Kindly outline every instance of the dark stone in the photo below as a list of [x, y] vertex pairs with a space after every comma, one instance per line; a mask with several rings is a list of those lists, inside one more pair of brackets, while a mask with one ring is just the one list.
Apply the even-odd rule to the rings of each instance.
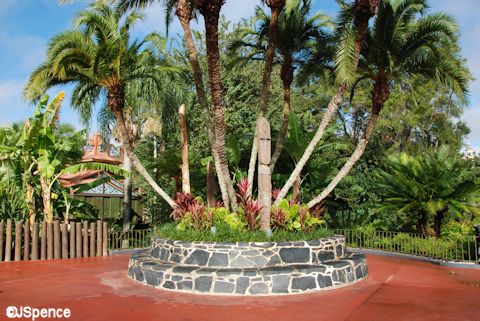
[[344, 252], [343, 249], [343, 245], [340, 244], [336, 246], [336, 253], [337, 257], [342, 257]]
[[228, 255], [225, 253], [216, 253], [214, 252], [211, 257], [208, 263], [208, 266], [215, 266], [224, 267], [228, 267], [229, 262]]
[[255, 263], [256, 267], [263, 267], [267, 263], [267, 259], [263, 256], [259, 255], [259, 256], [250, 257], [249, 259]]
[[247, 251], [243, 251], [240, 253], [244, 256], [256, 256], [260, 254], [261, 253], [257, 250], [245, 250]]
[[212, 277], [210, 276], [201, 276], [195, 279], [195, 291], [204, 292], [209, 292], [211, 288], [212, 284]]
[[346, 278], [346, 274], [345, 270], [337, 270], [332, 273], [332, 277], [333, 281], [344, 283], [346, 283], [347, 279]]
[[335, 261], [323, 262], [331, 266], [336, 269], [343, 268], [350, 266], [350, 263], [346, 261], [338, 260], [339, 261]]
[[249, 290], [249, 293], [252, 294], [268, 294], [268, 287], [266, 284], [262, 283], [254, 283], [256, 284], [252, 284]]
[[182, 290], [192, 290], [192, 281], [184, 281], [177, 283], [177, 289]]
[[174, 254], [171, 255], [170, 260], [172, 262], [176, 263], [180, 263], [182, 260], [182, 256], [179, 255], [174, 253]]
[[163, 277], [163, 273], [158, 271], [152, 270], [145, 270], [144, 273], [145, 282], [150, 285], [154, 286], [158, 286], [160, 283], [160, 281]]
[[253, 242], [249, 245], [256, 247], [263, 248], [268, 248], [274, 246], [275, 244], [271, 242], [261, 242], [255, 243], [257, 242]]
[[335, 257], [334, 253], [330, 251], [321, 251], [317, 254], [318, 262], [322, 262], [326, 261], [333, 260]]
[[239, 256], [231, 262], [231, 266], [234, 267], [242, 268], [253, 267], [254, 265], [254, 263], [248, 260], [241, 256]]
[[319, 246], [321, 244], [320, 240], [312, 240], [305, 242], [310, 246]]
[[274, 255], [274, 257], [273, 255], [267, 263], [266, 266], [273, 266], [277, 265], [281, 263], [280, 257], [278, 255]]
[[182, 276], [178, 275], [173, 275], [172, 277], [172, 281], [180, 281], [184, 278]]
[[198, 267], [186, 266], [175, 266], [173, 269], [173, 273], [185, 273], [189, 274], [193, 271], [198, 269]]
[[226, 282], [220, 281], [216, 281], [214, 287], [214, 293], [233, 293], [235, 286], [234, 284]]
[[250, 282], [250, 279], [247, 277], [239, 277], [236, 283], [235, 293], [238, 294], [245, 294]]
[[243, 274], [244, 276], [248, 276], [250, 277], [258, 275], [258, 270], [254, 269], [246, 269], [248, 270], [243, 270]]
[[290, 280], [290, 277], [286, 275], [278, 275], [272, 277], [273, 285], [272, 292], [275, 293], [288, 293], [288, 288]]
[[151, 256], [157, 258], [159, 257], [159, 253], [160, 251], [159, 247], [154, 247], [156, 248], [153, 248], [151, 252]]
[[295, 241], [291, 244], [295, 247], [304, 247], [305, 245], [306, 244], [302, 241]]
[[165, 281], [163, 285], [164, 288], [171, 289], [175, 289], [175, 283], [171, 281]]
[[195, 265], [202, 266], [206, 266], [209, 258], [209, 253], [203, 250], [194, 250], [188, 257], [185, 262], [185, 264]]
[[301, 290], [303, 291], [316, 288], [316, 284], [315, 279], [316, 278], [308, 276], [310, 277], [304, 277], [296, 278], [292, 279], [292, 290]]
[[333, 285], [332, 279], [331, 276], [324, 276], [323, 278], [325, 283], [325, 287], [329, 287]]
[[133, 272], [135, 280], [140, 281], [144, 281], [144, 278], [143, 271], [139, 266], [135, 266], [133, 270]]
[[219, 276], [223, 276], [236, 275], [240, 274], [242, 271], [242, 269], [238, 268], [235, 268], [231, 269], [219, 269], [216, 274]]
[[347, 278], [347, 282], [353, 282], [355, 280], [354, 273], [352, 272], [348, 272], [350, 273], [346, 273]]
[[280, 249], [280, 256], [283, 262], [286, 263], [304, 263], [309, 262], [310, 258], [310, 249], [308, 248], [284, 248]]

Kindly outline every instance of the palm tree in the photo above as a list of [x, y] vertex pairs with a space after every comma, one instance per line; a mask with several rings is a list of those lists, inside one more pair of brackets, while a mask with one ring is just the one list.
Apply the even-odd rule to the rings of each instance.
[[[192, 0], [164, 0], [164, 5], [166, 13], [167, 29], [171, 19], [171, 13], [174, 11], [179, 20], [185, 35], [185, 43], [187, 48], [190, 64], [192, 68], [194, 82], [199, 103], [205, 116], [205, 123], [208, 140], [214, 161], [217, 176], [224, 206], [229, 207], [230, 201], [225, 180], [218, 155], [215, 145], [215, 131], [211, 113], [209, 107], [207, 96], [203, 81], [203, 74], [200, 65], [198, 51], [195, 44], [190, 26], [191, 20], [196, 17], [198, 10], [194, 5]], [[149, 4], [160, 0], [119, 0], [119, 7], [121, 11], [125, 11], [131, 8], [137, 7], [144, 8]]]
[[372, 135], [380, 113], [389, 97], [391, 87], [393, 83], [402, 83], [408, 87], [408, 81], [418, 77], [428, 80], [435, 80], [450, 89], [459, 97], [462, 102], [466, 101], [468, 77], [468, 73], [463, 65], [463, 61], [450, 48], [457, 43], [457, 27], [453, 18], [443, 13], [425, 14], [425, 10], [428, 6], [426, 0], [404, 0], [398, 3], [382, 2], [379, 7], [377, 16], [373, 25], [368, 31], [366, 44], [362, 54], [361, 64], [358, 77], [355, 85], [362, 81], [367, 80], [373, 82], [373, 87], [371, 96], [372, 104], [369, 120], [354, 152], [327, 187], [316, 197], [309, 202], [307, 206], [312, 207], [324, 200], [336, 186], [349, 172], [362, 155]]
[[[326, 27], [329, 28], [333, 26], [328, 17], [320, 13], [310, 15], [311, 5], [311, 0], [306, 0], [291, 8], [288, 14], [284, 10], [279, 17], [278, 28], [277, 45], [281, 67], [281, 71], [280, 75], [283, 85], [283, 91], [284, 105], [282, 117], [282, 123], [270, 165], [272, 172], [275, 167], [277, 161], [283, 149], [288, 128], [291, 105], [291, 87], [294, 77], [294, 71], [299, 65], [303, 63], [304, 58], [310, 55], [313, 48], [318, 42], [322, 43], [326, 42], [327, 35], [322, 29]], [[259, 6], [257, 9], [256, 19], [259, 23], [257, 30], [251, 30], [258, 39], [260, 45], [268, 33], [272, 18], [265, 13]], [[263, 51], [263, 45], [253, 47], [256, 47]], [[323, 69], [320, 65], [318, 69]]]
[[382, 204], [378, 209], [409, 214], [417, 223], [418, 229], [428, 236], [440, 237], [442, 225], [447, 217], [456, 218], [462, 218], [468, 215], [480, 215], [478, 207], [480, 200], [480, 185], [471, 164], [467, 161], [458, 158], [458, 153], [451, 153], [447, 146], [442, 146], [436, 151], [430, 151], [423, 155], [411, 156], [403, 153], [389, 157], [385, 165], [385, 169], [380, 171], [378, 179], [378, 190], [383, 199]]
[[125, 102], [126, 86], [137, 84], [148, 84], [152, 87], [156, 87], [159, 67], [159, 63], [152, 51], [145, 47], [147, 40], [130, 42], [130, 32], [133, 25], [142, 17], [138, 12], [134, 11], [124, 16], [117, 10], [99, 2], [78, 15], [76, 22], [77, 28], [61, 33], [53, 38], [48, 48], [47, 61], [34, 71], [27, 83], [25, 89], [25, 97], [30, 100], [36, 100], [49, 88], [58, 85], [71, 83], [75, 85], [71, 105], [78, 109], [84, 121], [91, 117], [94, 104], [102, 97], [106, 97], [107, 105], [115, 116], [126, 152], [135, 168], [164, 200], [172, 207], [176, 207], [176, 203], [168, 195], [155, 181], [146, 170], [134, 152], [131, 138], [126, 127], [125, 114]]
[[289, 190], [297, 180], [300, 175], [302, 170], [312, 154], [336, 112], [338, 107], [342, 100], [348, 86], [352, 83], [358, 64], [362, 48], [368, 29], [368, 25], [369, 21], [376, 13], [380, 0], [355, 0], [354, 4], [349, 4], [343, 1], [338, 1], [342, 4], [342, 9], [337, 27], [338, 41], [337, 49], [335, 55], [335, 63], [336, 77], [339, 84], [335, 94], [331, 98], [321, 122], [313, 138], [306, 149], [289, 178], [278, 194], [275, 202], [276, 206], [287, 194]]

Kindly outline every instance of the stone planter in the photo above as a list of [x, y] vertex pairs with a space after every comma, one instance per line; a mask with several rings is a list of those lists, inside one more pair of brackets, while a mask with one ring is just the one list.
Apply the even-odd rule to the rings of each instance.
[[367, 276], [368, 270], [364, 255], [348, 253], [345, 247], [345, 240], [342, 235], [319, 240], [292, 242], [240, 242], [236, 243], [216, 242], [190, 242], [166, 240], [161, 238], [154, 238], [151, 249], [133, 255], [129, 264], [128, 274], [137, 281], [163, 289], [205, 294], [246, 295], [273, 295], [311, 292], [341, 287], [358, 282]]

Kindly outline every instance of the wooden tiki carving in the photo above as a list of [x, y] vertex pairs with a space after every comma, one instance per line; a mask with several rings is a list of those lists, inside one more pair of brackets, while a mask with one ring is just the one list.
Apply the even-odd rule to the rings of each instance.
[[272, 194], [271, 171], [269, 166], [271, 161], [271, 136], [270, 125], [268, 121], [265, 117], [260, 117], [258, 121], [258, 152], [258, 197], [259, 205], [262, 207], [260, 227], [264, 230], [270, 230], [270, 215]]

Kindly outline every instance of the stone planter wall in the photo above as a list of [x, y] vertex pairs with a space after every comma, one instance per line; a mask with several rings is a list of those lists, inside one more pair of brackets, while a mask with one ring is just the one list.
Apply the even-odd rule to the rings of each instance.
[[364, 255], [347, 253], [345, 249], [345, 240], [342, 235], [319, 240], [300, 242], [260, 242], [236, 243], [190, 242], [176, 241], [154, 238], [151, 249], [133, 255], [129, 264], [128, 275], [137, 281], [163, 289], [204, 294], [246, 295], [273, 295], [310, 292], [341, 287], [360, 281], [369, 273]]

